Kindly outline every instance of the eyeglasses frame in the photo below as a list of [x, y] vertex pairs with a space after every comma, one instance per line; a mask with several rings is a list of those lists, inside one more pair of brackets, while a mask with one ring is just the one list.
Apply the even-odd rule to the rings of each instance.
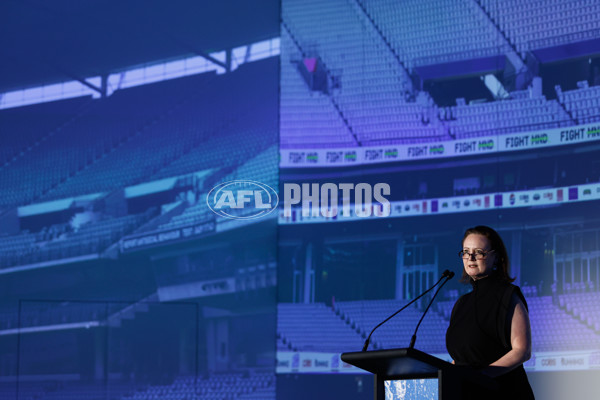
[[[470, 253], [466, 251], [462, 250], [458, 252], [459, 259], [460, 258], [464, 260], [470, 260], [474, 257], [476, 261], [478, 260], [482, 260], [486, 258], [488, 254], [495, 251], [494, 249], [491, 249], [485, 252], [481, 251], [482, 257], [478, 259], [477, 257], [477, 253]], [[468, 258], [465, 258], [464, 255], [468, 255]]]

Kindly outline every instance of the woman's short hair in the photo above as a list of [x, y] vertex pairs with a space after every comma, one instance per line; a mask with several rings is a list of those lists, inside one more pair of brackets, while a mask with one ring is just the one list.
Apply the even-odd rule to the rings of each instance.
[[[499, 234], [493, 229], [487, 226], [479, 225], [466, 230], [462, 239], [461, 246], [463, 245], [466, 238], [472, 234], [476, 234], [484, 236], [489, 240], [491, 248], [494, 252], [496, 259], [494, 264], [495, 272], [500, 279], [509, 283], [514, 281], [516, 279], [509, 276], [510, 262], [506, 248]], [[466, 283], [470, 282], [471, 278], [463, 268], [461, 282]]]

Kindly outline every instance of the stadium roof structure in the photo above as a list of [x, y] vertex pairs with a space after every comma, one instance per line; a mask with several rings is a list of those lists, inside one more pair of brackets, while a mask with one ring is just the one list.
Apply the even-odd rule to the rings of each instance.
[[172, 1], [154, 0], [7, 0], [0, 3], [0, 92], [21, 89], [39, 85], [103, 75], [136, 65], [188, 55], [207, 55], [213, 51], [229, 49], [279, 35], [279, 16], [280, 6], [278, 0], [262, 0], [258, 2], [243, 0], [202, 1], [198, 0], [176, 0]]

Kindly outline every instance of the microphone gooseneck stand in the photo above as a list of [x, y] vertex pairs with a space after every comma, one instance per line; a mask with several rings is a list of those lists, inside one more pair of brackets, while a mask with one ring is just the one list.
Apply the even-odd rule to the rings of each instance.
[[[362, 351], [366, 351], [370, 343], [370, 339], [375, 330], [412, 304], [429, 292], [439, 284], [444, 278], [448, 278], [444, 284], [450, 279], [454, 276], [454, 272], [448, 271], [450, 270], [445, 270], [439, 280], [431, 287], [411, 301], [398, 310], [376, 326], [372, 330], [365, 341]], [[440, 287], [440, 290], [443, 285], [443, 283]], [[438, 290], [435, 294], [440, 291]]]
[[417, 338], [416, 335], [421, 323], [423, 320], [434, 300], [438, 293], [447, 282], [455, 276], [454, 272], [450, 272], [447, 276], [447, 278], [438, 288], [432, 297], [417, 325], [413, 335], [411, 339], [409, 347], [410, 349], [414, 348], [415, 343]]

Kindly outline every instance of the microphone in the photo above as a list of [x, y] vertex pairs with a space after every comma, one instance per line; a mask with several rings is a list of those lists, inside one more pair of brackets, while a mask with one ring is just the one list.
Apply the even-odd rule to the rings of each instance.
[[452, 279], [455, 275], [455, 273], [447, 269], [443, 271], [442, 276], [443, 277], [448, 277], [448, 279]]
[[362, 351], [365, 352], [370, 344], [370, 339], [375, 330], [412, 304], [429, 292], [434, 288], [445, 278], [449, 276], [448, 280], [454, 276], [454, 272], [452, 272], [447, 269], [442, 273], [442, 276], [440, 278], [435, 284], [418, 296], [405, 305], [387, 318], [376, 326], [372, 330], [365, 341]]
[[417, 325], [413, 335], [411, 339], [409, 347], [410, 349], [414, 348], [416, 340], [416, 334], [420, 326], [420, 325], [429, 309], [438, 293], [445, 284], [454, 277], [455, 273], [448, 270], [445, 270], [442, 275], [441, 279], [446, 278], [446, 280], [441, 284], [432, 297], [428, 305], [422, 315]]

